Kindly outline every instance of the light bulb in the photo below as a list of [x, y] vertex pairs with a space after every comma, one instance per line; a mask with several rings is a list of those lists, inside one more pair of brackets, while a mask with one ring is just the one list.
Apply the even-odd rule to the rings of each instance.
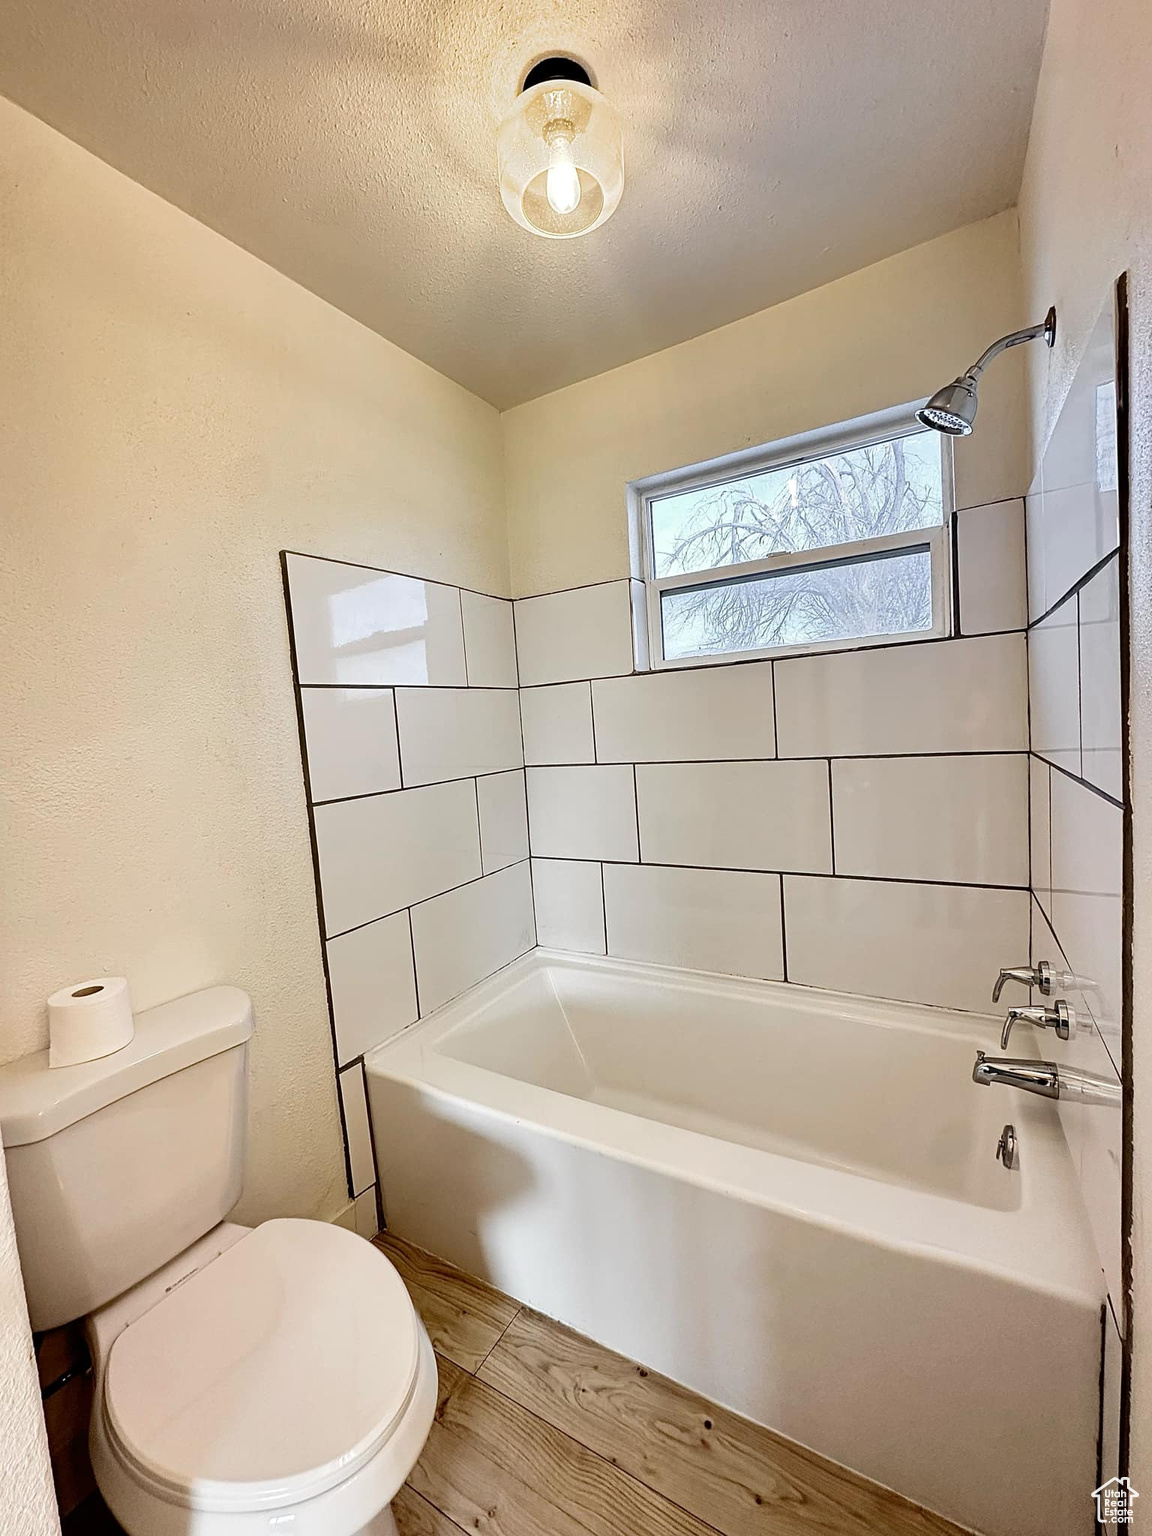
[[619, 123], [608, 101], [588, 83], [587, 72], [574, 62], [558, 57], [541, 60], [528, 71], [522, 90], [501, 123], [496, 137], [500, 195], [514, 222], [532, 233], [554, 239], [572, 238], [594, 230], [611, 215], [620, 202], [624, 179], [623, 150]]
[[571, 214], [578, 207], [581, 197], [581, 190], [579, 173], [573, 161], [571, 151], [571, 141], [565, 134], [557, 133], [549, 138], [549, 163], [546, 175], [546, 194], [548, 202], [554, 212], [559, 215]]

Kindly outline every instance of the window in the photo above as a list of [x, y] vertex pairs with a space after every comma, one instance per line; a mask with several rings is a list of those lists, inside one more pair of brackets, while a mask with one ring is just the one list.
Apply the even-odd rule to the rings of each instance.
[[645, 579], [651, 664], [658, 667], [945, 635], [951, 623], [950, 579], [951, 443], [944, 435], [916, 426], [912, 407], [636, 483], [631, 489], [632, 512]]

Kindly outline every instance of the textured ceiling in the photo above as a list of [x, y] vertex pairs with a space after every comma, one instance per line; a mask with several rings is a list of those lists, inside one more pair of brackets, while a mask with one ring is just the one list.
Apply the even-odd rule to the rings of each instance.
[[[1012, 204], [1018, 189], [1048, 0], [520, 0], [97, 0], [1, 0], [0, 90], [124, 172], [501, 408], [708, 330]], [[573, 241], [545, 241], [518, 228], [504, 212], [495, 181], [494, 132], [528, 62], [555, 51], [582, 59], [622, 116], [628, 177], [621, 208], [603, 229]]]

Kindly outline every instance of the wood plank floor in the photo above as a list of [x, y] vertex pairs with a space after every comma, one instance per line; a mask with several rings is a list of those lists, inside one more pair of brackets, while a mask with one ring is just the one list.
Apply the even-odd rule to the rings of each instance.
[[[710, 1536], [958, 1536], [960, 1528], [572, 1332], [388, 1233], [375, 1240], [399, 1270], [437, 1351], [440, 1390], [435, 1422], [420, 1460], [394, 1505], [401, 1536]], [[118, 1528], [92, 1499], [65, 1523], [66, 1536], [113, 1536]]]

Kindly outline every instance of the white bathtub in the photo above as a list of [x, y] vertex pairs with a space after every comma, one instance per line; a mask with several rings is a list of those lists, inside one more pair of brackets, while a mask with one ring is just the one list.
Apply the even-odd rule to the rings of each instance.
[[[1054, 1104], [969, 1079], [976, 1048], [997, 1049], [994, 1023], [968, 1015], [538, 950], [365, 1058], [370, 1105], [387, 1222], [392, 1229], [583, 1333], [962, 1523], [999, 1536], [1086, 1536], [1092, 1529], [1102, 1285]], [[1000, 1127], [1010, 1119], [1020, 1135], [1019, 1167], [1009, 1173], [993, 1158]]]

